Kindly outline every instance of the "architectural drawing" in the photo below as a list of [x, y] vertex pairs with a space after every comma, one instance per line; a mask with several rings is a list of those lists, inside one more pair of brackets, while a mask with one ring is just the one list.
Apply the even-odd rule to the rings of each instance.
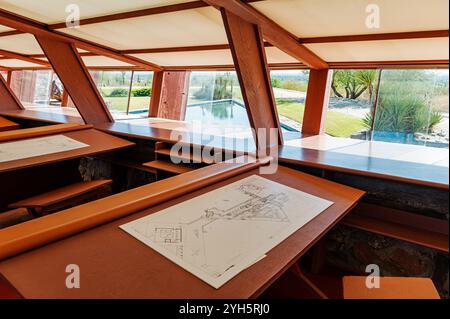
[[63, 135], [56, 135], [52, 136], [22, 140], [13, 142], [3, 143], [0, 144], [0, 162], [4, 162], [51, 154], [68, 151], [81, 148], [88, 147], [89, 145], [80, 142]]
[[262, 258], [274, 247], [305, 224], [329, 207], [333, 203], [255, 175], [167, 209], [122, 226], [121, 228], [168, 258], [213, 286], [218, 288], [240, 272]]

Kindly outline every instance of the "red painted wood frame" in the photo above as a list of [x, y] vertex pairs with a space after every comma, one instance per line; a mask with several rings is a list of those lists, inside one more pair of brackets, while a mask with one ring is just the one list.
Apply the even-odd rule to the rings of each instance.
[[0, 110], [4, 111], [9, 110], [20, 110], [24, 109], [20, 101], [16, 96], [12, 90], [8, 82], [10, 82], [11, 74], [12, 73], [8, 72], [8, 79], [6, 82], [3, 77], [3, 76], [0, 75]]
[[[328, 64], [321, 58], [298, 41], [297, 37], [290, 33], [272, 20], [267, 17], [250, 5], [238, 0], [204, 0], [204, 2], [217, 7], [222, 8], [248, 22], [259, 27], [263, 34], [265, 39], [275, 46], [289, 55], [297, 59], [308, 66], [313, 69], [323, 69], [328, 68]], [[261, 47], [265, 47], [263, 43]]]
[[328, 69], [320, 70], [312, 70], [310, 72], [308, 87], [305, 105], [305, 109], [302, 127], [302, 133], [305, 134], [318, 135], [324, 133], [326, 116], [330, 95], [330, 91], [333, 71]]
[[61, 42], [47, 37], [35, 35], [36, 39], [47, 57], [54, 70], [57, 74], [78, 110], [84, 121], [89, 124], [95, 124], [114, 121], [106, 105], [79, 54], [77, 50], [73, 44], [66, 42]]
[[154, 72], [152, 94], [150, 112], [150, 117], [157, 117], [175, 120], [184, 120], [188, 100], [190, 73], [189, 71], [172, 71], [162, 72]]
[[256, 144], [259, 150], [273, 145], [270, 140], [270, 132], [266, 131], [263, 137], [259, 135], [258, 129], [262, 128], [267, 129], [278, 128], [278, 143], [280, 146], [283, 142], [283, 138], [271, 82], [264, 46], [263, 38], [259, 27], [222, 8], [222, 14], [233, 58], [240, 83], [244, 101], [247, 107], [247, 111], [250, 123], [255, 132]]

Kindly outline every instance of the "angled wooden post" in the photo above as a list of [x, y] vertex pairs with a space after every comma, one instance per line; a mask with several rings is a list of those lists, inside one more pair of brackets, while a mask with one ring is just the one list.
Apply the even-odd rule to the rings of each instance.
[[[20, 110], [24, 109], [24, 108], [19, 100], [13, 92], [10, 86], [3, 78], [4, 77], [0, 75], [0, 111], [16, 110]], [[8, 72], [8, 79], [10, 75]]]
[[12, 76], [12, 72], [10, 69], [7, 73], [7, 77], [6, 81], [9, 87], [10, 85], [11, 87]]
[[318, 70], [311, 69], [310, 72], [309, 81], [305, 105], [305, 109], [302, 128], [302, 133], [306, 134], [315, 135], [323, 134], [325, 130], [326, 114], [328, 107], [333, 71], [328, 69]]
[[157, 117], [176, 120], [184, 120], [188, 99], [190, 72], [186, 71], [162, 71], [154, 73], [152, 91], [150, 111], [150, 117]]
[[109, 122], [113, 122], [113, 119], [105, 103], [81, 58], [76, 48], [72, 43], [59, 41], [44, 36], [34, 35], [40, 45], [53, 69], [57, 74], [85, 122], [89, 124], [93, 124]]
[[[250, 123], [255, 132], [256, 144], [258, 148], [273, 146], [270, 140], [270, 129], [278, 129], [278, 145], [283, 143], [282, 133], [271, 82], [265, 51], [263, 38], [261, 33], [259, 27], [224, 9], [221, 9], [224, 22], [235, 66], [239, 79], [244, 101], [246, 105]], [[264, 136], [259, 135], [258, 129], [267, 129]]]

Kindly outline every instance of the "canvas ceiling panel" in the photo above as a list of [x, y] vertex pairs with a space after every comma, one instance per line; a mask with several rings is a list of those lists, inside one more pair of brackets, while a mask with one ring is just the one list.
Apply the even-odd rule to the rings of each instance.
[[77, 29], [65, 29], [60, 31], [120, 50], [147, 48], [157, 48], [217, 44], [228, 43], [221, 16], [219, 11], [213, 8], [200, 8], [202, 9], [189, 10], [180, 12], [163, 14], [96, 24], [82, 26]]
[[32, 34], [22, 34], [18, 35], [10, 36], [0, 37], [0, 49], [11, 51], [24, 54], [43, 54], [43, 53], [39, 45]]
[[49, 24], [57, 23], [66, 21], [68, 14], [66, 11], [67, 6], [71, 4], [79, 5], [81, 18], [88, 18], [124, 12], [175, 4], [196, 1], [194, 0], [117, 0], [113, 1], [109, 0], [39, 0], [0, 0], [0, 5], [3, 9]]
[[435, 39], [394, 40], [384, 41], [350, 42], [340, 43], [309, 44], [307, 47], [327, 61], [332, 62], [391, 61], [433, 60], [449, 59], [449, 38], [437, 38]]
[[10, 31], [14, 30], [10, 28], [2, 25], [0, 25], [0, 33]]
[[[443, 0], [353, 0], [267, 0], [250, 4], [275, 21], [287, 30], [299, 37], [313, 37], [381, 33], [417, 31], [449, 29], [449, 0]], [[369, 4], [377, 4], [380, 9], [380, 29], [369, 29], [366, 25], [367, 14], [366, 9]]]
[[82, 58], [84, 62], [87, 67], [133, 67], [130, 64], [120, 61], [106, 57], [100, 56], [85, 56], [87, 57], [82, 57]]
[[268, 62], [269, 63], [297, 63], [300, 62], [296, 59], [285, 53], [279, 49], [275, 47], [267, 47], [266, 50], [266, 54]]
[[25, 68], [42, 67], [42, 65], [31, 63], [25, 61], [14, 59], [6, 59], [4, 60], [0, 60], [0, 66], [8, 67], [13, 68]]
[[192, 66], [215, 65], [232, 65], [233, 61], [231, 53], [229, 50], [212, 50], [210, 51], [204, 51], [182, 52], [162, 53], [144, 54], [140, 54], [132, 55], [138, 58], [148, 61], [150, 61], [162, 66]]

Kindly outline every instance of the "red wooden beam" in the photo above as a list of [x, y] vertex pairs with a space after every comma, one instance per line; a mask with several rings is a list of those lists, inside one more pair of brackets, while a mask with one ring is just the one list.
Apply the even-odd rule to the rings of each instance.
[[330, 91], [333, 71], [326, 69], [322, 70], [312, 70], [310, 71], [308, 87], [305, 105], [305, 109], [302, 127], [302, 133], [306, 134], [317, 135], [324, 133], [325, 127], [326, 113], [328, 108], [328, 104], [330, 96]]
[[[233, 57], [234, 62], [239, 79], [244, 100], [246, 105], [250, 123], [255, 130], [256, 145], [260, 151], [266, 147], [273, 146], [270, 140], [270, 129], [274, 128], [278, 130], [278, 144], [283, 144], [282, 133], [271, 83], [270, 74], [265, 53], [263, 38], [259, 27], [224, 9], [222, 9], [222, 14]], [[265, 136], [260, 136], [259, 128], [266, 129]]]
[[32, 58], [22, 54], [10, 51], [0, 49], [0, 55], [1, 55], [7, 58], [15, 59], [31, 63], [48, 67], [50, 66], [48, 62], [34, 58]]
[[188, 99], [190, 72], [186, 71], [165, 71], [161, 72], [155, 72], [153, 79], [152, 96], [151, 98], [150, 117], [157, 117], [175, 120], [184, 120]]
[[85, 122], [89, 124], [95, 124], [114, 121], [106, 105], [74, 45], [67, 42], [60, 42], [44, 36], [35, 36], [38, 42], [48, 59], [54, 70], [57, 74]]
[[328, 64], [314, 53], [300, 43], [296, 37], [284, 29], [272, 20], [261, 13], [251, 6], [238, 0], [203, 0], [207, 3], [213, 6], [226, 9], [228, 11], [254, 25], [258, 25], [260, 27], [265, 39], [283, 51], [314, 69], [323, 69], [328, 68]]
[[[4, 80], [3, 76], [0, 76], [0, 110], [2, 111], [15, 110], [20, 110], [24, 109], [24, 108], [20, 101], [13, 92], [8, 83]], [[8, 82], [10, 82], [9, 77], [10, 79], [10, 74], [8, 71]]]

